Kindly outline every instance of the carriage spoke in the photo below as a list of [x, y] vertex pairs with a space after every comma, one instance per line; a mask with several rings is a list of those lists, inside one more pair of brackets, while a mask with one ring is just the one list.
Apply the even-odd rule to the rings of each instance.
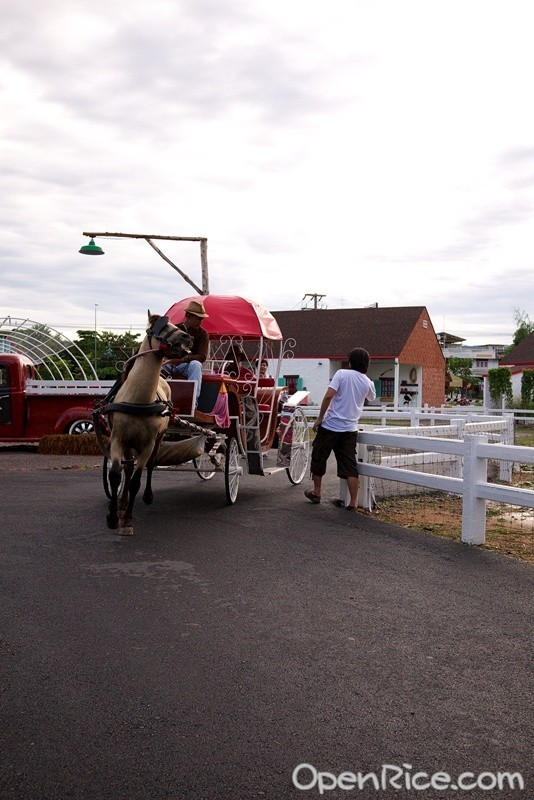
[[299, 484], [304, 477], [307, 471], [310, 453], [310, 444], [308, 423], [307, 418], [300, 408], [296, 408], [289, 424], [291, 440], [290, 462], [286, 472], [292, 484]]
[[225, 465], [225, 486], [227, 502], [230, 506], [235, 503], [239, 487], [239, 482], [242, 471], [239, 461], [239, 449], [237, 440], [233, 437], [230, 437], [227, 442]]

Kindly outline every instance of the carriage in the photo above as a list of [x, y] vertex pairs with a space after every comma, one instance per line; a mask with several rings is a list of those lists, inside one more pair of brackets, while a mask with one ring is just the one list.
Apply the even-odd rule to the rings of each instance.
[[[308, 392], [295, 392], [289, 396], [280, 379], [281, 360], [292, 356], [293, 339], [284, 341], [276, 320], [262, 305], [238, 296], [204, 295], [202, 299], [208, 317], [202, 322], [210, 341], [209, 358], [203, 363], [201, 388], [195, 409], [195, 382], [182, 378], [167, 379], [171, 397], [166, 410], [169, 420], [161, 440], [157, 442], [155, 458], [151, 467], [156, 470], [192, 471], [204, 482], [219, 474], [223, 474], [227, 504], [234, 504], [238, 493], [240, 477], [246, 470], [250, 475], [265, 476], [285, 470], [291, 484], [300, 484], [307, 471], [310, 451], [309, 428], [305, 410]], [[171, 328], [183, 322], [186, 307], [193, 298], [188, 297], [174, 304], [160, 320], [167, 320]], [[95, 410], [95, 428], [101, 440], [109, 415], [120, 409], [108, 400], [108, 404]], [[104, 442], [103, 482], [106, 495], [111, 498], [109, 450]], [[261, 365], [267, 364], [269, 374], [265, 375]], [[131, 406], [128, 413], [135, 414]]]

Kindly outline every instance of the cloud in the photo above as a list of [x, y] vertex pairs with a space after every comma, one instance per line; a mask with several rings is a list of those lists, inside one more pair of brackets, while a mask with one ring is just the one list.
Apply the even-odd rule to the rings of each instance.
[[[192, 290], [143, 242], [106, 240], [102, 260], [79, 257], [82, 230], [208, 236], [211, 290], [254, 297], [274, 309], [295, 308], [306, 292], [325, 293], [327, 305], [427, 305], [431, 314], [457, 324], [459, 334], [514, 331], [510, 308], [522, 305], [530, 274], [534, 194], [532, 115], [528, 102], [534, 58], [527, 9], [515, 1], [502, 8], [475, 0], [467, 5], [453, 0], [439, 14], [433, 4], [340, 0], [328, 7], [316, 1], [179, 0], [65, 2], [28, 0], [4, 13], [0, 35], [0, 124], [3, 146], [0, 156], [0, 311], [34, 315], [54, 326], [91, 327], [96, 302], [101, 326], [144, 324], [147, 305], [161, 312]], [[199, 283], [200, 279], [198, 248], [166, 245], [162, 249]]]

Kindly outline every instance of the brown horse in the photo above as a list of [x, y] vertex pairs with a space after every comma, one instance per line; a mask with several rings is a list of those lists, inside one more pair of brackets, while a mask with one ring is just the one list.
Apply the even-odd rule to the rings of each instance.
[[[179, 358], [190, 352], [192, 338], [185, 332], [169, 322], [167, 317], [155, 315], [149, 314], [147, 334], [138, 351], [131, 361], [130, 368], [114, 399], [105, 409], [111, 424], [109, 485], [111, 496], [107, 518], [107, 525], [125, 535], [133, 535], [132, 513], [135, 500], [140, 488], [143, 469], [147, 467], [147, 479], [143, 500], [148, 504], [152, 502], [151, 478], [159, 445], [168, 426], [172, 408], [170, 400], [171, 394], [169, 385], [160, 375], [163, 358], [172, 357]], [[119, 498], [119, 489], [124, 477], [124, 484]]]

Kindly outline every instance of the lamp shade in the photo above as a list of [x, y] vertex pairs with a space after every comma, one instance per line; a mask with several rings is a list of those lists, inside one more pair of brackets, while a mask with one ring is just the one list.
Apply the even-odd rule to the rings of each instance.
[[91, 238], [89, 244], [82, 246], [79, 251], [80, 253], [88, 255], [100, 255], [104, 254], [103, 249], [99, 246], [95, 244], [94, 239]]

